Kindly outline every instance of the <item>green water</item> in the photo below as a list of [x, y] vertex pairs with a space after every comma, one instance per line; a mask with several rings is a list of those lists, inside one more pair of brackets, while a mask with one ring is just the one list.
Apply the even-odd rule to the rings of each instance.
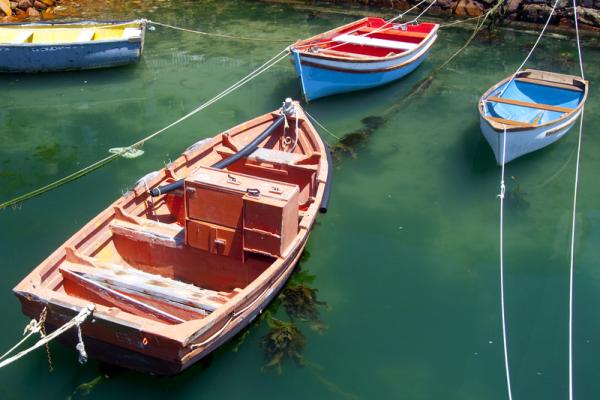
[[[401, 101], [411, 89], [466, 41], [469, 30], [443, 30], [427, 62], [406, 79], [380, 89], [317, 100], [306, 109], [339, 136], [362, 128], [361, 118], [382, 116], [386, 123], [353, 148], [353, 155], [342, 155], [337, 164], [329, 214], [321, 215], [309, 243], [310, 258], [301, 266], [316, 278], [311, 285], [328, 305], [321, 307], [321, 319], [327, 328], [318, 333], [306, 323], [297, 323], [306, 337], [305, 366], [285, 360], [281, 374], [268, 367], [260, 343], [267, 330], [266, 322], [254, 323], [237, 353], [229, 342], [206, 361], [173, 378], [156, 378], [102, 366], [93, 360], [80, 367], [74, 350], [51, 344], [54, 372], [50, 373], [43, 349], [0, 371], [0, 398], [194, 398], [283, 398], [506, 399], [499, 307], [498, 216], [499, 169], [479, 129], [476, 102], [483, 91], [515, 70], [527, 53], [534, 36], [502, 30], [494, 36], [482, 35], [426, 88], [406, 102]], [[107, 155], [107, 148], [127, 145], [183, 115], [277, 53], [285, 43], [226, 41], [158, 28], [147, 33], [145, 52], [140, 64], [124, 68], [61, 74], [0, 76], [0, 200], [6, 200], [50, 182]], [[575, 129], [557, 144], [509, 164], [505, 227], [506, 302], [514, 399], [566, 399], [568, 379], [568, 283], [570, 216], [577, 138]], [[160, 168], [191, 143], [277, 107], [285, 96], [300, 97], [292, 66], [286, 60], [230, 96], [146, 145], [143, 158], [117, 161], [91, 175], [0, 214], [0, 253], [1, 257], [0, 312], [4, 321], [0, 336], [0, 349], [8, 349], [17, 341], [27, 321], [10, 289], [47, 255], [148, 171]], [[595, 133], [600, 123], [600, 102], [594, 87], [600, 83], [599, 48], [584, 46], [585, 68], [592, 87], [585, 114], [576, 252], [574, 342], [575, 393], [578, 399], [600, 398], [597, 358], [600, 348], [600, 325], [596, 305], [600, 300], [599, 243], [600, 237], [600, 187], [595, 179], [600, 165], [600, 139]], [[234, 1], [173, 3], [156, 1], [140, 12], [93, 11], [88, 17], [100, 18], [142, 16], [171, 24], [246, 36], [288, 38], [305, 37], [348, 22], [354, 18], [328, 14], [312, 15], [283, 6]], [[532, 67], [575, 73], [577, 66], [572, 39], [547, 38], [531, 61]], [[90, 392], [76, 387], [88, 381]], [[288, 319], [281, 307], [276, 316]], [[324, 134], [332, 145], [337, 140]]]

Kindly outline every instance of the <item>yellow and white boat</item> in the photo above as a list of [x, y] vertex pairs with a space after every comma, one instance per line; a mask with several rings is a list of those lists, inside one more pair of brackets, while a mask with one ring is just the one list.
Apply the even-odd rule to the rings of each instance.
[[4, 24], [0, 25], [0, 72], [40, 72], [73, 70], [109, 67], [128, 64], [139, 61], [143, 50], [145, 27], [145, 20], [103, 22], [93, 21]]

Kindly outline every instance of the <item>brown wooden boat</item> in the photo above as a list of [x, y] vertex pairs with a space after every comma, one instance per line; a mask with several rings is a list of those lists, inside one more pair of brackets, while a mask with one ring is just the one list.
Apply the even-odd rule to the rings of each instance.
[[[317, 214], [328, 202], [331, 163], [328, 149], [297, 103], [287, 99], [281, 109], [259, 117], [191, 146], [176, 160], [162, 170], [146, 175], [127, 193], [93, 219], [31, 272], [14, 290], [26, 315], [35, 318], [47, 307], [46, 327], [50, 332], [64, 324], [90, 303], [95, 305], [94, 315], [81, 326], [88, 354], [105, 362], [155, 374], [176, 374], [214, 350], [251, 322], [269, 303], [288, 279], [306, 243]], [[76, 343], [76, 332], [68, 332], [59, 338], [64, 342]]]

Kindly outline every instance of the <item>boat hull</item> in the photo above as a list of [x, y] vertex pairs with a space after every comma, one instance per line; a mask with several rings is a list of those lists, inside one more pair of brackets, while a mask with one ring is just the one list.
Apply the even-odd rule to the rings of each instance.
[[[179, 344], [166, 341], [164, 337], [152, 337], [146, 334], [144, 336], [148, 342], [162, 348], [163, 352], [159, 353], [148, 352], [148, 348], [139, 348], [134, 343], [140, 343], [140, 332], [134, 329], [128, 331], [123, 329], [123, 321], [110, 322], [105, 319], [101, 321], [97, 319], [84, 322], [81, 327], [85, 348], [88, 355], [105, 363], [154, 375], [174, 375], [183, 371], [204, 358], [245, 328], [258, 316], [279, 293], [291, 275], [306, 244], [306, 239], [290, 257], [288, 262], [283, 265], [283, 272], [267, 290], [269, 294], [238, 317], [238, 321], [225, 330], [218, 338], [200, 351], [193, 351]], [[46, 331], [50, 333], [70, 320], [78, 314], [80, 310], [61, 306], [28, 296], [15, 293], [22, 304], [22, 313], [33, 319], [37, 319], [45, 307], [49, 309], [45, 325]], [[79, 340], [75, 328], [58, 337], [58, 341], [73, 349]], [[169, 354], [180, 354], [179, 358], [165, 357]]]
[[[491, 88], [481, 97], [478, 107], [480, 118], [480, 130], [492, 149], [498, 165], [509, 162], [519, 157], [545, 147], [559, 140], [573, 127], [582, 112], [588, 91], [588, 82], [578, 77], [537, 70], [527, 69], [505, 79]], [[506, 132], [506, 154], [503, 154], [504, 140], [504, 132]]]
[[414, 71], [426, 58], [437, 37], [437, 30], [434, 30], [416, 49], [394, 57], [374, 57], [370, 59], [346, 59], [338, 57], [331, 57], [320, 54], [312, 54], [306, 51], [300, 51], [292, 46], [291, 53], [291, 60], [295, 67], [295, 72], [299, 79], [304, 97], [308, 101], [331, 95], [377, 87], [396, 81]]
[[[90, 221], [37, 267], [13, 289], [22, 306], [23, 313], [32, 318], [39, 318], [43, 310], [47, 311], [45, 322], [48, 331], [61, 327], [86, 307], [95, 306], [93, 314], [81, 327], [88, 354], [105, 362], [152, 374], [169, 375], [182, 371], [209, 354], [253, 321], [282, 288], [291, 274], [303, 250], [330, 183], [330, 157], [324, 143], [301, 109], [297, 108], [288, 116], [279, 109], [238, 125], [209, 139], [202, 140], [191, 146], [165, 168], [146, 175], [129, 191]], [[282, 118], [297, 118], [297, 145], [294, 152], [279, 150], [287, 131]], [[255, 220], [264, 229], [279, 229], [280, 235], [253, 228]], [[72, 344], [76, 337], [74, 329], [61, 340]], [[166, 189], [171, 183], [184, 182], [184, 189]], [[258, 146], [252, 153], [236, 158], [249, 146]], [[152, 188], [165, 189], [151, 199]], [[220, 169], [208, 167], [222, 164], [224, 160], [231, 162]], [[212, 237], [201, 236], [206, 231]]]
[[0, 46], [0, 72], [19, 73], [46, 72], [91, 69], [119, 66], [138, 62], [142, 53], [142, 40], [132, 41], [104, 42], [83, 44], [43, 45]]
[[341, 69], [339, 70], [321, 67], [309, 62], [303, 61], [301, 65], [297, 60], [297, 56], [294, 56], [294, 62], [297, 74], [301, 82], [305, 99], [310, 101], [331, 95], [373, 88], [387, 84], [400, 79], [412, 72], [426, 59], [427, 51], [418, 58], [406, 65], [398, 68], [386, 71], [378, 71], [375, 69], [371, 71], [351, 72], [347, 69]]
[[[519, 157], [543, 148], [557, 141], [565, 135], [572, 128], [580, 114], [580, 111], [559, 124], [550, 127], [546, 126], [522, 131], [508, 131], [506, 141], [506, 154], [503, 162], [507, 163]], [[486, 140], [491, 147], [498, 165], [502, 165], [503, 135], [503, 130], [494, 129], [485, 118], [480, 117], [480, 125], [481, 131]]]
[[[119, 66], [139, 62], [143, 51], [145, 32], [145, 23], [142, 19], [132, 21], [89, 21], [48, 23], [14, 24], [3, 24], [4, 32], [15, 31], [30, 32], [35, 35], [40, 34], [49, 34], [50, 40], [41, 39], [37, 42], [32, 40], [22, 42], [0, 41], [0, 73], [30, 73], [64, 71], [91, 69]], [[122, 27], [135, 29], [139, 31], [137, 35], [122, 37], [105, 37], [92, 40], [84, 36], [73, 40], [69, 32], [99, 32], [103, 29], [109, 30]], [[56, 40], [52, 35], [56, 29], [57, 35], [67, 32], [63, 40]]]

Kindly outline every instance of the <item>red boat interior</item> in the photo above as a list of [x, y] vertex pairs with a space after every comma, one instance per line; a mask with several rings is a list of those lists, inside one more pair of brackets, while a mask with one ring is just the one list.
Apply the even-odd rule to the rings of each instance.
[[425, 40], [437, 25], [432, 23], [406, 24], [394, 23], [390, 24], [380, 18], [368, 18], [358, 23], [348, 26], [331, 34], [299, 43], [295, 47], [310, 53], [315, 53], [340, 57], [392, 57], [414, 49]]
[[[249, 122], [219, 135], [208, 145], [193, 146], [167, 168], [137, 186], [127, 195], [97, 217], [64, 247], [64, 256], [48, 260], [42, 282], [53, 290], [160, 322], [174, 324], [205, 317], [230, 300], [275, 262], [290, 255], [294, 248], [300, 231], [307, 228], [308, 214], [313, 213], [317, 183], [317, 176], [322, 155], [312, 129], [303, 118], [299, 118], [296, 133], [294, 117], [289, 117], [287, 126], [282, 125], [263, 142], [256, 151], [221, 170], [208, 167], [234, 154], [265, 130], [279, 115], [274, 113]], [[184, 179], [184, 188], [152, 198], [148, 194], [148, 188], [162, 186], [178, 179]]]

